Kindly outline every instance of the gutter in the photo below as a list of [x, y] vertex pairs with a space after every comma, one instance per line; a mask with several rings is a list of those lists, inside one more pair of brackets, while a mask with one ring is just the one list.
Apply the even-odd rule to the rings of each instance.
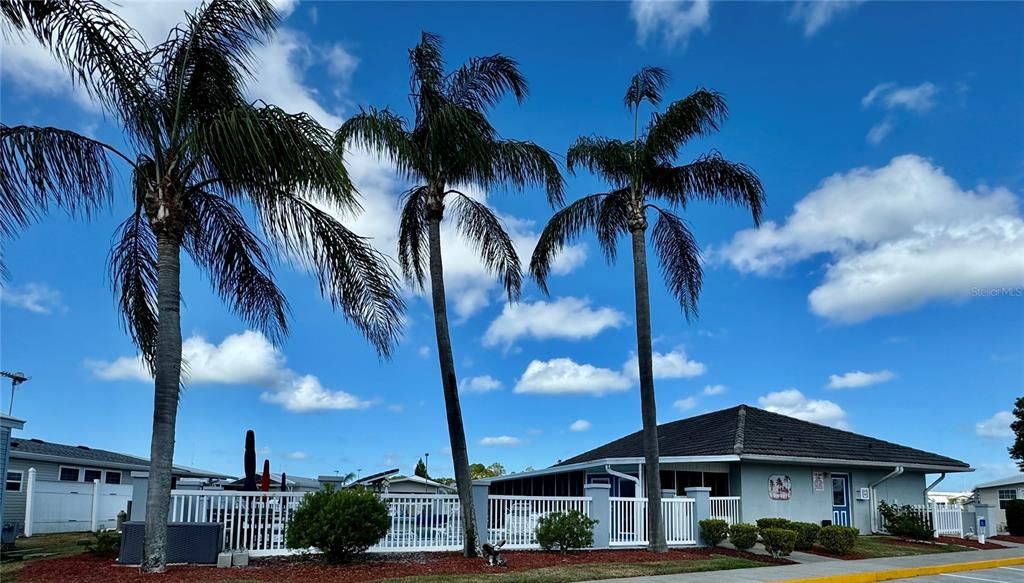
[[610, 475], [633, 482], [635, 485], [635, 497], [641, 497], [640, 481], [638, 477], [634, 477], [624, 473], [622, 473], [612, 469], [610, 465], [605, 465], [605, 472]]
[[904, 474], [904, 466], [897, 466], [893, 471], [874, 482], [869, 485], [869, 501], [871, 513], [870, 518], [870, 522], [871, 532], [874, 534], [878, 533], [877, 514], [876, 487], [890, 479]]

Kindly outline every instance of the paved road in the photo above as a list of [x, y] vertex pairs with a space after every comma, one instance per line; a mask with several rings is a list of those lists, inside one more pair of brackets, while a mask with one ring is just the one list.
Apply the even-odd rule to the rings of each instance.
[[1003, 567], [994, 569], [943, 574], [932, 576], [923, 576], [910, 579], [901, 579], [897, 581], [920, 583], [1024, 583], [1024, 567]]

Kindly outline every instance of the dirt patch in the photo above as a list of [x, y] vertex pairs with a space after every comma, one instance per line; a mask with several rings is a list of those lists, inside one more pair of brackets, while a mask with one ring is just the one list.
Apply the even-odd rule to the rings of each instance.
[[1000, 535], [989, 537], [989, 538], [1003, 541], [1024, 544], [1024, 536]]
[[936, 541], [947, 544], [974, 548], [979, 549], [1004, 549], [1004, 546], [987, 542], [984, 545], [976, 540], [945, 536], [936, 537]]
[[852, 553], [845, 555], [840, 555], [832, 553], [820, 547], [816, 546], [809, 550], [801, 551], [816, 555], [826, 557], [842, 560], [860, 560], [869, 558], [868, 556], [856, 553]]
[[480, 558], [466, 558], [457, 553], [432, 553], [372, 554], [346, 565], [330, 565], [320, 556], [253, 559], [247, 568], [226, 570], [203, 566], [170, 566], [165, 576], [142, 576], [136, 568], [120, 566], [112, 562], [87, 556], [61, 558], [28, 564], [19, 574], [19, 580], [28, 583], [142, 583], [195, 583], [229, 579], [238, 579], [255, 582], [321, 583], [332, 582], [358, 583], [410, 576], [481, 574], [595, 563], [624, 563], [705, 560], [717, 557], [737, 557], [770, 564], [793, 564], [789, 561], [728, 549], [675, 549], [663, 554], [624, 549], [585, 551], [565, 555], [535, 551], [521, 551], [504, 553], [509, 565], [508, 569], [488, 568]]

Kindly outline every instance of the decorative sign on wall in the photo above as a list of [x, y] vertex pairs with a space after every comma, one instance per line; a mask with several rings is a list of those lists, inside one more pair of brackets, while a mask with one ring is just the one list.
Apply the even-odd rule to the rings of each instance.
[[770, 475], [768, 481], [769, 498], [773, 500], [781, 500], [785, 501], [790, 499], [792, 490], [790, 477], [787, 475]]
[[813, 472], [813, 491], [824, 491], [825, 487], [824, 472]]

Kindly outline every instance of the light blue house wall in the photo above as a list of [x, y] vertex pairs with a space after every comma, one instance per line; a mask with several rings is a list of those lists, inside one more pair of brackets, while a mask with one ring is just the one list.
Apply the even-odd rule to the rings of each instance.
[[[743, 522], [753, 523], [757, 518], [780, 517], [792, 520], [820, 524], [822, 520], [832, 520], [832, 497], [830, 473], [844, 473], [850, 476], [850, 500], [852, 524], [864, 534], [871, 533], [871, 503], [867, 500], [858, 500], [858, 491], [891, 472], [893, 468], [877, 469], [854, 466], [819, 466], [773, 463], [745, 462], [737, 465], [739, 480], [739, 490], [735, 495], [741, 496]], [[924, 504], [925, 474], [908, 470], [904, 474], [890, 479], [876, 487], [876, 500], [902, 504]], [[790, 500], [773, 500], [769, 498], [768, 481], [770, 475], [789, 475], [792, 487]], [[821, 491], [813, 491], [813, 472], [825, 472], [825, 488]]]

